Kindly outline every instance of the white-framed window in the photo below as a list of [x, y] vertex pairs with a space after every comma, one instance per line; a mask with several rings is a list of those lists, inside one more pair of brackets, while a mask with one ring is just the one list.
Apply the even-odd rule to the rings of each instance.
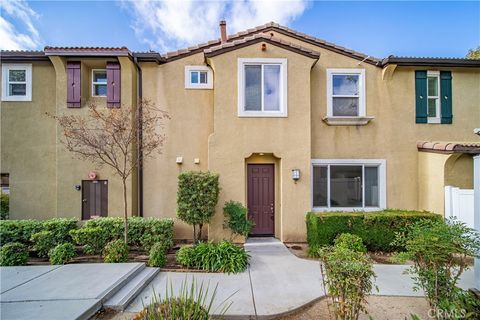
[[106, 97], [107, 95], [107, 73], [106, 69], [92, 69], [92, 96], [97, 97]]
[[383, 159], [334, 159], [328, 160], [316, 159], [312, 161], [312, 207], [314, 211], [371, 211], [380, 210], [386, 208], [386, 161]]
[[365, 69], [327, 69], [327, 117], [366, 117], [365, 94]]
[[185, 66], [185, 89], [213, 89], [213, 73], [211, 69], [207, 66]]
[[427, 93], [428, 97], [427, 104], [428, 119], [428, 123], [441, 123], [441, 111], [440, 104], [441, 106], [440, 97], [440, 71], [427, 71]]
[[12, 64], [2, 63], [2, 101], [32, 101], [32, 64]]
[[287, 117], [287, 59], [269, 58], [238, 58], [238, 115], [242, 117]]

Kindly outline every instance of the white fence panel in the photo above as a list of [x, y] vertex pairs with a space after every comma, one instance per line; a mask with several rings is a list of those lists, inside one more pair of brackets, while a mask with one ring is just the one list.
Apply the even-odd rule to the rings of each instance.
[[469, 228], [474, 228], [474, 193], [473, 189], [462, 189], [455, 187], [449, 186], [445, 186], [445, 218], [455, 218], [460, 221], [465, 223]]

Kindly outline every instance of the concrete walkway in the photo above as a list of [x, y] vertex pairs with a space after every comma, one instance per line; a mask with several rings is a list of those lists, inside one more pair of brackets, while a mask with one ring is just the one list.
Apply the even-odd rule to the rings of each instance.
[[[242, 318], [246, 319], [269, 318], [294, 311], [313, 301], [324, 297], [319, 262], [297, 258], [278, 240], [266, 238], [262, 239], [249, 239], [245, 247], [251, 256], [250, 265], [246, 272], [239, 274], [160, 272], [144, 290], [135, 298], [126, 311], [137, 312], [150, 302], [154, 293], [164, 296], [167, 287], [173, 286], [174, 294], [178, 292], [183, 281], [187, 281], [187, 286], [194, 278], [197, 283], [209, 284], [210, 294], [218, 284], [215, 302], [213, 307], [214, 313], [218, 314], [224, 300], [233, 303], [226, 314], [226, 318]], [[144, 264], [135, 263], [115, 264], [99, 264], [74, 264], [62, 266], [46, 266], [4, 267], [0, 268], [0, 319], [49, 319], [86, 319], [95, 313], [105, 301], [133, 279], [145, 268]], [[407, 266], [399, 265], [375, 265], [376, 281], [379, 291], [371, 292], [376, 295], [405, 296], [421, 296], [422, 292], [414, 292], [411, 277], [403, 273]], [[474, 286], [474, 270], [466, 270], [460, 282], [460, 286], [465, 289]]]
[[5, 267], [0, 268], [0, 285], [1, 289], [0, 302], [0, 319], [4, 320], [11, 319], [47, 319], [52, 320], [59, 319], [88, 319], [100, 308], [102, 303], [116, 287], [129, 280], [145, 264], [137, 263], [122, 263], [118, 264], [73, 264], [61, 266], [39, 266]]
[[[189, 285], [194, 278], [197, 283], [209, 284], [211, 291], [218, 285], [216, 297], [213, 309], [216, 315], [224, 304], [220, 303], [232, 295], [228, 301], [233, 302], [225, 315], [227, 318], [266, 319], [283, 314], [288, 314], [308, 304], [325, 296], [322, 286], [319, 261], [301, 259], [290, 253], [283, 243], [272, 238], [254, 239], [250, 238], [245, 246], [251, 257], [250, 265], [247, 271], [240, 274], [232, 275], [209, 273], [196, 273], [162, 272], [139, 294], [126, 310], [128, 312], [138, 312], [151, 301], [154, 292], [158, 295], [164, 296], [167, 287], [173, 286], [174, 292], [178, 294], [182, 281], [186, 281]], [[421, 296], [423, 292], [413, 292], [413, 283], [409, 275], [403, 273], [408, 266], [400, 265], [374, 265], [377, 276], [375, 283], [379, 290], [371, 293], [375, 295], [404, 296]], [[460, 282], [460, 286], [466, 289], [473, 286], [474, 278], [472, 270], [466, 270]]]

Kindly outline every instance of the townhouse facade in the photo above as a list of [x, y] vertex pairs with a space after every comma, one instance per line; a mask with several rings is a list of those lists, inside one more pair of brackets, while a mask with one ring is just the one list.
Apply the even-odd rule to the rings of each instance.
[[[217, 212], [208, 228], [209, 239], [224, 238], [222, 207], [227, 200], [244, 202], [255, 225], [252, 234], [274, 236], [283, 241], [306, 241], [305, 214], [309, 211], [370, 211], [388, 208], [424, 210], [445, 214], [444, 186], [473, 188], [473, 155], [480, 154], [480, 138], [472, 132], [480, 126], [480, 60], [441, 58], [411, 58], [391, 56], [379, 59], [306, 35], [273, 22], [232, 35], [226, 36], [226, 24], [220, 23], [220, 38], [204, 44], [165, 54], [154, 52], [132, 52], [125, 48], [75, 48], [49, 47], [37, 52], [2, 52], [1, 159], [2, 186], [8, 186], [11, 199], [10, 218], [74, 217], [87, 220], [93, 216], [122, 216], [122, 185], [111, 171], [73, 158], [60, 143], [62, 133], [56, 123], [44, 113], [85, 115], [91, 102], [101, 108], [136, 105], [140, 99], [147, 99], [170, 115], [163, 129], [167, 139], [161, 154], [148, 159], [129, 179], [129, 214], [147, 217], [176, 217], [177, 176], [183, 170], [208, 170], [219, 173], [221, 190]], [[179, 221], [176, 226], [176, 238], [189, 238], [191, 230]]]

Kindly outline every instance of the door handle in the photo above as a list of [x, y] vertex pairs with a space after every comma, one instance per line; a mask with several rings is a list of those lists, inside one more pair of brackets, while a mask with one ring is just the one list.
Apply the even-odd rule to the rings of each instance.
[[82, 202], [87, 202], [87, 199], [82, 199]]

